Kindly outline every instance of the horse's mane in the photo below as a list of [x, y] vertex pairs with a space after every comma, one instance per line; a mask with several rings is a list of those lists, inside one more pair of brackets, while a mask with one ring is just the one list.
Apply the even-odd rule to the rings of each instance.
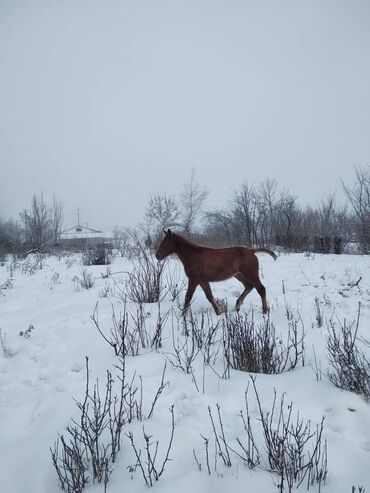
[[200, 249], [207, 248], [209, 248], [204, 245], [199, 244], [191, 241], [176, 233], [173, 233], [173, 237], [178, 241], [183, 244], [187, 245], [193, 248]]

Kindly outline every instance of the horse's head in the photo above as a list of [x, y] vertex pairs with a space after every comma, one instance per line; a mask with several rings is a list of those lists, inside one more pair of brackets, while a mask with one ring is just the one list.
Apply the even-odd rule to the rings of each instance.
[[155, 255], [158, 260], [162, 260], [173, 253], [175, 252], [174, 236], [171, 230], [169, 229], [166, 231], [164, 230], [165, 235], [157, 250]]

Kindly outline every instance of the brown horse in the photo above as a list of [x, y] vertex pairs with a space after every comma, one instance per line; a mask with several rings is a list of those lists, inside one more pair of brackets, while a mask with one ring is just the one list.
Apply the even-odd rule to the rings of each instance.
[[234, 277], [244, 285], [244, 290], [237, 300], [235, 308], [238, 312], [245, 298], [254, 287], [258, 291], [262, 301], [263, 313], [268, 313], [268, 308], [266, 297], [266, 291], [260, 280], [258, 272], [259, 267], [258, 260], [255, 254], [261, 252], [269, 254], [276, 260], [277, 256], [274, 252], [264, 248], [251, 249], [244, 247], [212, 248], [197, 244], [186, 239], [168, 229], [156, 252], [156, 259], [161, 260], [172, 254], [177, 254], [183, 265], [189, 281], [183, 310], [184, 314], [189, 307], [192, 297], [197, 286], [201, 286], [208, 300], [212, 305], [217, 315], [221, 315], [221, 310], [214, 299], [209, 282], [222, 281]]

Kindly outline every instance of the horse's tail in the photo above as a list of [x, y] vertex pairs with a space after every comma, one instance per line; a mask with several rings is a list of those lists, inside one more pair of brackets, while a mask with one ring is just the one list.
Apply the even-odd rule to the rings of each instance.
[[264, 248], [256, 248], [252, 250], [255, 252], [253, 253], [266, 253], [273, 257], [274, 260], [277, 260], [277, 255], [275, 253], [268, 249]]

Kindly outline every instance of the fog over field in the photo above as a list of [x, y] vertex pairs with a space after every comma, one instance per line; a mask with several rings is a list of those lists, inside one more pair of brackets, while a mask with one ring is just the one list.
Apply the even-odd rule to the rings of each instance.
[[220, 207], [240, 181], [261, 182], [267, 177], [274, 178], [306, 204], [313, 204], [335, 190], [341, 196], [341, 180], [352, 180], [353, 167], [369, 164], [370, 93], [369, 30], [370, 6], [366, 1], [264, 1], [107, 1], [34, 1], [2, 0], [0, 6], [0, 213], [2, 219], [17, 218], [20, 211], [28, 207], [33, 193], [55, 194], [64, 201], [67, 226], [75, 224], [77, 207], [81, 209], [83, 221], [102, 229], [110, 229], [117, 224], [132, 226], [142, 219], [148, 197], [154, 191], [178, 194], [191, 169], [196, 169], [199, 182], [209, 190], [208, 207]]

